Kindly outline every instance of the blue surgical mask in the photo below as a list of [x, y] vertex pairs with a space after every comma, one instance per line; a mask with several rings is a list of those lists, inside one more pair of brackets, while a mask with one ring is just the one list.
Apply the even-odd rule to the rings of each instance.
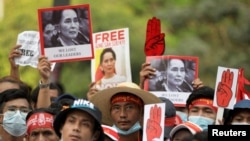
[[189, 116], [189, 121], [198, 125], [204, 130], [207, 130], [208, 129], [208, 125], [210, 125], [214, 124], [214, 120], [213, 119], [201, 116]]
[[179, 111], [176, 111], [176, 114], [181, 118], [182, 122], [186, 122], [187, 120], [187, 113]]
[[22, 113], [18, 110], [14, 111], [8, 111], [4, 113], [3, 123], [2, 125], [5, 130], [6, 131], [11, 135], [16, 137], [24, 135], [26, 131], [27, 127], [26, 128], [26, 123], [25, 119], [27, 115], [27, 114]]
[[249, 123], [245, 122], [232, 122], [231, 125], [250, 125]]
[[118, 128], [118, 127], [114, 125], [111, 127], [114, 127], [116, 130], [117, 128], [118, 134], [124, 135], [128, 135], [137, 131], [141, 129], [141, 126], [139, 122], [136, 122], [129, 130], [125, 131]]

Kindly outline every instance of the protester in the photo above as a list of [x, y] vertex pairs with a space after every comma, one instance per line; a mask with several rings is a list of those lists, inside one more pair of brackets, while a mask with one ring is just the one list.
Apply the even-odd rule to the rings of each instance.
[[186, 102], [186, 107], [188, 110], [188, 115], [187, 117], [188, 121], [192, 122], [200, 126], [203, 130], [207, 130], [208, 129], [208, 125], [211, 125], [215, 123], [215, 121], [217, 113], [217, 107], [215, 106], [213, 106], [214, 93], [214, 89], [208, 86], [203, 86], [193, 91], [189, 96]]
[[180, 141], [186, 138], [192, 137], [195, 134], [202, 131], [202, 128], [195, 124], [189, 121], [185, 122], [181, 124], [175, 126], [170, 132], [170, 141]]
[[0, 126], [0, 137], [1, 135], [3, 141], [23, 141], [25, 134], [27, 127], [26, 129], [26, 124], [25, 119], [28, 113], [32, 110], [31, 107], [31, 101], [29, 96], [30, 95], [19, 89], [9, 89], [0, 93], [0, 122], [3, 126]]
[[74, 101], [73, 105], [66, 109], [60, 112], [56, 117], [53, 125], [56, 133], [60, 138], [61, 140], [66, 141], [78, 140], [91, 141], [104, 141], [104, 134], [103, 130], [101, 126], [102, 113], [100, 112], [98, 108], [96, 108], [94, 104], [89, 101], [82, 99], [78, 99]]
[[152, 94], [148, 92], [141, 89], [137, 84], [130, 82], [125, 82], [117, 85], [117, 87], [110, 88], [99, 91], [91, 97], [91, 101], [100, 109], [103, 114], [102, 123], [113, 127], [117, 129], [121, 141], [127, 141], [142, 140], [142, 127], [144, 112], [144, 105], [147, 104], [160, 103], [162, 102], [159, 98]]
[[224, 124], [229, 125], [227, 124], [236, 125], [250, 125], [250, 100], [248, 99], [244, 99], [239, 101], [235, 104], [233, 109], [229, 111], [229, 114], [228, 112], [226, 119], [225, 117], [225, 121]]
[[59, 141], [59, 137], [56, 134], [53, 127], [53, 123], [55, 114], [56, 113], [51, 110], [47, 108], [39, 108], [41, 109], [36, 109], [33, 111], [29, 112], [26, 118], [27, 131], [26, 134], [26, 141]]

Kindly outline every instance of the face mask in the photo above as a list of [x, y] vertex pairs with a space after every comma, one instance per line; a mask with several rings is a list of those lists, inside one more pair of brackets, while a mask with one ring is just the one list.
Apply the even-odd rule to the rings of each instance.
[[249, 123], [245, 122], [232, 122], [231, 125], [250, 125]]
[[181, 118], [182, 122], [186, 122], [187, 120], [187, 114], [185, 112], [177, 111], [176, 110], [176, 114]]
[[25, 119], [27, 115], [28, 114], [23, 114], [23, 113], [21, 114], [19, 110], [18, 110], [14, 112], [12, 111], [8, 111], [4, 113], [3, 124], [4, 125], [2, 125], [5, 130], [10, 134], [17, 137], [25, 134], [26, 130], [26, 124]]
[[189, 121], [198, 125], [204, 130], [207, 130], [208, 129], [208, 125], [210, 125], [214, 124], [214, 120], [213, 119], [200, 116], [189, 116]]
[[141, 129], [141, 126], [139, 122], [136, 122], [129, 130], [125, 131], [118, 128], [117, 126], [113, 125], [112, 127], [116, 128], [118, 132], [118, 134], [124, 135], [128, 135], [137, 131]]

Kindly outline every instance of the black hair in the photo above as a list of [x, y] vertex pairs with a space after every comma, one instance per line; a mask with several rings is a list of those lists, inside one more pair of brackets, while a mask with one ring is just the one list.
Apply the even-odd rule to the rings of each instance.
[[195, 99], [196, 100], [202, 98], [213, 100], [214, 98], [214, 89], [208, 86], [205, 86], [201, 87], [192, 91], [192, 93], [191, 93], [186, 101], [186, 108], [189, 109], [189, 107]]
[[31, 99], [29, 94], [24, 91], [20, 89], [10, 89], [6, 90], [1, 93], [0, 94], [0, 113], [3, 113], [3, 109], [5, 105], [6, 102], [17, 99], [22, 98], [27, 100], [29, 104], [29, 108], [32, 109], [31, 106]]
[[116, 55], [113, 49], [111, 48], [105, 48], [102, 52], [100, 56], [100, 65], [102, 63], [104, 55], [109, 52], [112, 53], [113, 58], [116, 60]]
[[29, 85], [22, 81], [15, 78], [11, 76], [5, 76], [1, 78], [0, 79], [0, 83], [9, 82], [10, 83], [17, 84], [21, 90], [23, 90], [25, 93], [30, 94], [32, 90], [32, 89]]
[[[52, 17], [53, 21], [53, 24], [59, 24], [61, 20], [62, 16], [62, 12], [65, 10], [69, 10], [68, 9], [64, 9], [62, 10], [57, 10], [53, 11]], [[77, 9], [73, 8], [70, 10], [74, 10], [78, 18], [78, 14]]]

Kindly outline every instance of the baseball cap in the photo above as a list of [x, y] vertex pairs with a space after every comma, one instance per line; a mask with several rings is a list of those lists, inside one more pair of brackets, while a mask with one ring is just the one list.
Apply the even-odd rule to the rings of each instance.
[[101, 138], [104, 138], [104, 135], [103, 130], [101, 126], [102, 113], [101, 112], [94, 104], [87, 100], [83, 99], [75, 99], [73, 104], [68, 108], [60, 112], [56, 117], [53, 124], [56, 133], [60, 138], [61, 136], [60, 129], [62, 125], [65, 121], [69, 113], [75, 110], [80, 110], [87, 113], [93, 117], [98, 125], [97, 125], [101, 131]]
[[57, 97], [54, 101], [54, 102], [58, 102], [64, 99], [74, 100], [73, 101], [78, 98], [76, 98], [76, 97], [71, 94], [66, 93], [64, 94], [63, 94]]
[[250, 109], [250, 100], [246, 99], [242, 100], [241, 100], [237, 102], [234, 106], [234, 108], [245, 108]]
[[174, 138], [172, 137], [176, 134], [175, 133], [182, 129], [188, 129], [191, 133], [192, 134], [194, 135], [195, 134], [202, 131], [202, 128], [195, 124], [189, 121], [186, 121], [186, 122], [176, 125], [170, 132], [170, 138]]

